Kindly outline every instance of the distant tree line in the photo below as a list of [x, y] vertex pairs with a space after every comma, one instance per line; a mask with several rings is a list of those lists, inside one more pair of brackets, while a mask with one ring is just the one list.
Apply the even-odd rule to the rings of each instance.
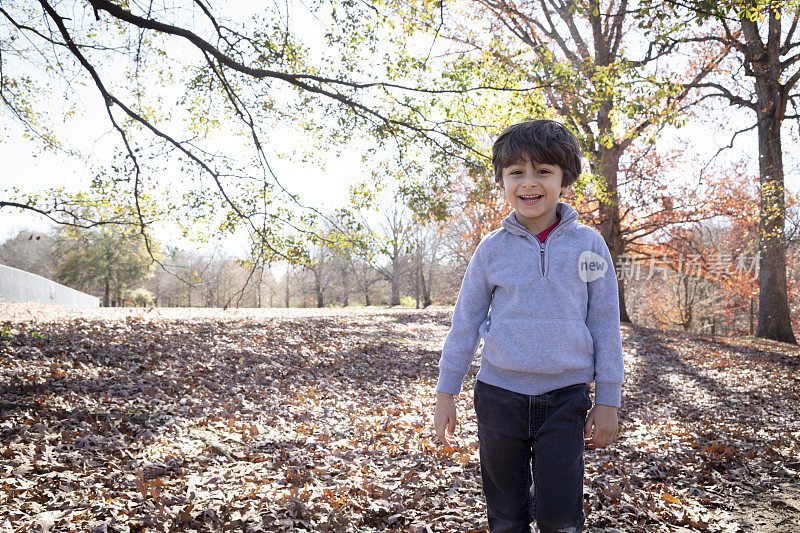
[[[262, 264], [236, 258], [219, 249], [204, 254], [171, 246], [156, 249], [156, 262], [149, 256], [140, 235], [108, 234], [99, 229], [75, 231], [63, 228], [39, 235], [25, 230], [0, 245], [0, 263], [47, 277], [102, 298], [103, 305], [119, 306], [266, 307], [405, 306], [454, 305], [467, 264], [481, 237], [496, 227], [509, 210], [496, 189], [476, 196], [473, 188], [465, 187], [450, 208], [453, 215], [442, 222], [419, 221], [402, 203], [386, 204], [377, 222], [363, 224], [365, 239], [357, 245], [341, 245], [346, 238], [330, 227], [320, 233], [327, 237], [310, 246], [310, 254], [302, 264]], [[629, 312], [633, 323], [653, 327], [719, 334], [755, 334], [758, 312], [759, 269], [758, 228], [759, 193], [755, 177], [738, 182], [723, 180], [718, 193], [729, 214], [669, 227], [650, 240], [642, 240], [616, 261], [615, 272], [629, 295]], [[788, 292], [793, 327], [800, 328], [800, 203], [796, 195], [789, 195], [784, 246], [787, 259]], [[565, 199], [578, 209], [581, 221], [594, 226], [590, 207], [572, 197]]]
[[128, 234], [106, 229], [80, 229], [60, 227], [48, 233], [21, 232], [0, 245], [0, 263], [40, 275], [99, 297], [103, 306], [232, 307], [316, 307], [366, 305], [426, 307], [435, 304], [451, 305], [455, 302], [463, 273], [470, 258], [455, 248], [460, 239], [453, 230], [447, 233], [442, 225], [415, 222], [410, 211], [398, 202], [383, 212], [375, 228], [366, 228], [369, 238], [358, 250], [333, 243], [347, 238], [329, 229], [318, 243], [310, 246], [309, 256], [300, 264], [263, 264], [238, 258], [219, 248], [203, 253], [169, 245], [148, 250], [144, 240], [139, 233]]

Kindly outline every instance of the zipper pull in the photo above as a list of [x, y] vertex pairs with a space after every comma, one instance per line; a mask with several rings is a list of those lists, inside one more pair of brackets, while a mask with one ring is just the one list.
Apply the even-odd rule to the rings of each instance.
[[544, 277], [545, 273], [545, 266], [544, 268], [545, 262], [545, 247], [544, 243], [540, 243], [540, 252], [541, 266], [542, 274]]

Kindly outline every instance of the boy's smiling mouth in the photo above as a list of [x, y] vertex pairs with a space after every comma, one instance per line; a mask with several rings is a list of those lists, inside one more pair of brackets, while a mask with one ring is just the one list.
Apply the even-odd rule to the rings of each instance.
[[536, 204], [537, 202], [543, 198], [543, 195], [539, 194], [537, 195], [519, 195], [518, 198], [524, 203], [530, 205]]

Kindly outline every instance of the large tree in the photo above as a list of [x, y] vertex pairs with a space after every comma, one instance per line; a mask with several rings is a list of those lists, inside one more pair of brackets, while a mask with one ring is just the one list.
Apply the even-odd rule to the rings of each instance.
[[669, 24], [664, 21], [653, 29], [662, 41], [676, 47], [693, 47], [700, 43], [718, 43], [735, 51], [718, 75], [697, 85], [706, 89], [707, 95], [719, 98], [734, 107], [748, 110], [756, 120], [733, 136], [748, 130], [757, 129], [760, 182], [760, 206], [758, 236], [760, 258], [757, 336], [792, 343], [797, 342], [792, 329], [787, 291], [786, 258], [786, 212], [782, 134], [793, 121], [796, 125], [800, 114], [800, 3], [795, 0], [787, 1], [765, 0], [711, 2], [704, 0], [688, 2], [669, 2], [673, 9], [670, 14], [677, 15]]

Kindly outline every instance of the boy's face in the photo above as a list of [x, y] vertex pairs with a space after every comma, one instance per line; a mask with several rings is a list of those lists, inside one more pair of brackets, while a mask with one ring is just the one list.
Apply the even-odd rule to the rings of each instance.
[[556, 207], [560, 193], [568, 191], [569, 187], [562, 187], [563, 172], [560, 166], [553, 164], [547, 164], [524, 160], [503, 168], [501, 184], [505, 193], [507, 200], [515, 210], [517, 221], [534, 234], [541, 232], [556, 222]]

